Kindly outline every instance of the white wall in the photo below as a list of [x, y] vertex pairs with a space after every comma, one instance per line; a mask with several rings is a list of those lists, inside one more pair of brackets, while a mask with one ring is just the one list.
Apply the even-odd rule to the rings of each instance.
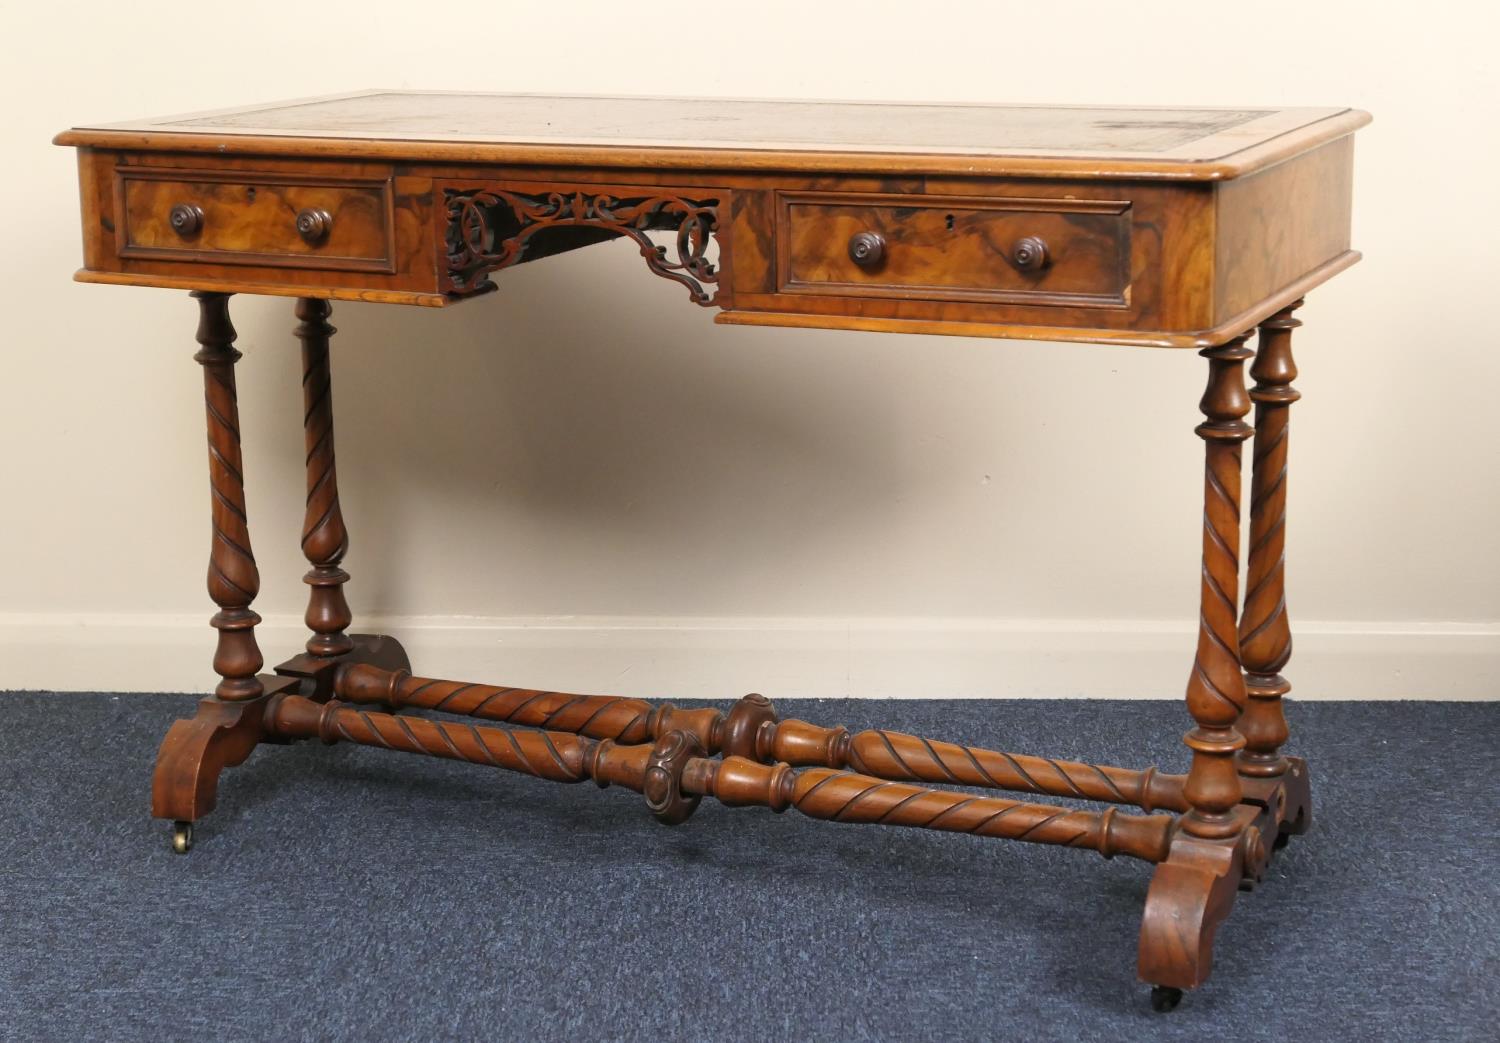
[[[1304, 402], [1295, 411], [1289, 594], [1300, 647], [1289, 673], [1302, 696], [1493, 698], [1500, 687], [1500, 473], [1493, 401], [1500, 374], [1495, 307], [1500, 198], [1483, 171], [1496, 169], [1500, 98], [1490, 52], [1500, 21], [1490, 3], [1428, 5], [1418, 18], [1359, 3], [855, 3], [658, 4], [470, 5], [452, 15], [395, 3], [123, 4], [93, 0], [78, 5], [6, 4], [0, 17], [5, 323], [1, 345], [0, 688], [202, 689], [211, 681], [203, 574], [208, 538], [200, 369], [191, 360], [195, 306], [180, 292], [71, 284], [79, 259], [73, 154], [47, 143], [64, 126], [376, 86], [701, 95], [1217, 105], [1355, 105], [1376, 114], [1357, 144], [1355, 242], [1368, 259], [1312, 296], [1298, 344]], [[429, 673], [652, 694], [1161, 695], [1180, 693], [1193, 649], [1201, 446], [1192, 433], [1205, 365], [1189, 352], [717, 326], [621, 243], [505, 272], [499, 294], [447, 311], [335, 305], [338, 444], [356, 614], [409, 636]], [[271, 663], [301, 643], [299, 358], [287, 299], [236, 299], [251, 528], [263, 575], [264, 648]]]

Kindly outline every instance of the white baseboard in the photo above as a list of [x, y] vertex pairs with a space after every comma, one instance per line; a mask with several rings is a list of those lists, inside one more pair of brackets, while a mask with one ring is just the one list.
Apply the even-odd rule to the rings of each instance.
[[[363, 618], [356, 631], [393, 633], [407, 646], [418, 672], [434, 676], [564, 690], [682, 698], [733, 698], [753, 689], [772, 696], [912, 698], [1021, 697], [1176, 698], [1182, 694], [1195, 643], [1191, 621], [1033, 620], [779, 619], [572, 617], [522, 618], [434, 617]], [[214, 683], [209, 663], [214, 639], [204, 616], [0, 614], [0, 688], [69, 691], [205, 691]], [[1291, 677], [1295, 697], [1306, 699], [1490, 700], [1500, 698], [1500, 623], [1299, 623]], [[297, 616], [270, 616], [258, 630], [262, 649], [272, 664], [300, 649], [306, 634]]]

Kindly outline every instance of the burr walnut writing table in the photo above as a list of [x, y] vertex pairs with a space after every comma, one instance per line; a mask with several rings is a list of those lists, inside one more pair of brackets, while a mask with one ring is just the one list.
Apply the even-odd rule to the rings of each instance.
[[[153, 815], [173, 822], [176, 849], [189, 849], [192, 824], [214, 807], [219, 775], [262, 743], [317, 738], [474, 762], [568, 783], [587, 779], [637, 790], [663, 823], [683, 822], [704, 796], [836, 821], [954, 831], [1125, 854], [1155, 863], [1140, 936], [1139, 972], [1163, 1010], [1208, 976], [1213, 937], [1238, 892], [1261, 880], [1274, 850], [1311, 822], [1307, 764], [1279, 752], [1289, 733], [1280, 707], [1291, 646], [1283, 579], [1288, 413], [1296, 398], [1291, 340], [1303, 294], [1358, 260], [1349, 243], [1353, 134], [1369, 117], [1351, 109], [1162, 109], [821, 103], [398, 92], [364, 93], [68, 131], [56, 143], [78, 147], [86, 281], [188, 289], [199, 303], [198, 354], [205, 375], [213, 540], [207, 581], [218, 635], [216, 693], [166, 734], [153, 779]], [[1085, 764], [780, 719], [763, 696], [746, 696], [726, 711], [416, 677], [393, 638], [350, 634], [342, 564], [349, 543], [336, 486], [329, 369], [330, 299], [446, 306], [486, 294], [504, 268], [624, 236], [638, 244], [647, 272], [674, 281], [721, 322], [1193, 348], [1209, 363], [1197, 434], [1206, 443], [1200, 628], [1187, 686], [1187, 775]], [[247, 524], [228, 299], [234, 292], [294, 296], [304, 367], [307, 502], [302, 547], [311, 565], [307, 648], [264, 675], [251, 604], [259, 585]], [[1240, 599], [1242, 443], [1254, 436], [1248, 555]], [[1105, 811], [1014, 801], [975, 790], [1039, 794], [1104, 803]]]

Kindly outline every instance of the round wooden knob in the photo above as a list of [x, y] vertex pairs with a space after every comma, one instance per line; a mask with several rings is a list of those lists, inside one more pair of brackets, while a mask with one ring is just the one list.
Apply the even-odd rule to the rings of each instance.
[[1012, 259], [1018, 269], [1028, 272], [1040, 271], [1049, 264], [1048, 248], [1044, 240], [1036, 236], [1027, 236], [1017, 241], [1012, 250]]
[[169, 213], [169, 224], [178, 235], [185, 238], [192, 236], [201, 230], [204, 218], [203, 211], [197, 205], [189, 203], [182, 203], [172, 207]]
[[317, 244], [326, 238], [331, 228], [332, 218], [325, 209], [307, 208], [298, 212], [295, 221], [297, 232], [308, 244]]
[[886, 243], [882, 235], [875, 232], [865, 231], [854, 234], [849, 241], [848, 252], [849, 256], [854, 263], [865, 268], [874, 268], [884, 260]]

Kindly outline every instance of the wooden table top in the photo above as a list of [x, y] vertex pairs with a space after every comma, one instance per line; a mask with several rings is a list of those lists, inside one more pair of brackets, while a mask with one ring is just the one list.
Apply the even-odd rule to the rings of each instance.
[[74, 129], [57, 136], [58, 144], [95, 147], [299, 156], [605, 165], [823, 171], [1218, 180], [1242, 176], [1342, 136], [1370, 121], [1363, 111], [1337, 108], [1150, 108], [718, 99], [399, 91], [362, 92]]

